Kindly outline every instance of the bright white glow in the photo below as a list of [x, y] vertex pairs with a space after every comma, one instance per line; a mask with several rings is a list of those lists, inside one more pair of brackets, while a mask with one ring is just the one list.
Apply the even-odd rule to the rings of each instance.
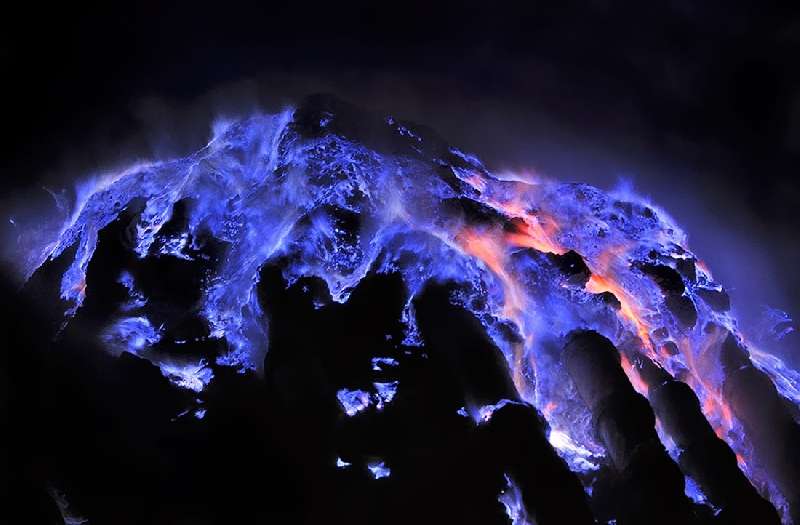
[[587, 449], [575, 443], [565, 432], [551, 428], [548, 438], [550, 443], [564, 460], [568, 463], [573, 471], [582, 472], [591, 471], [599, 469], [599, 465], [597, 462], [597, 456]]
[[162, 374], [174, 384], [179, 387], [191, 390], [195, 392], [201, 392], [214, 377], [213, 371], [207, 365], [206, 360], [202, 359], [197, 363], [184, 364], [162, 363], [159, 364]]

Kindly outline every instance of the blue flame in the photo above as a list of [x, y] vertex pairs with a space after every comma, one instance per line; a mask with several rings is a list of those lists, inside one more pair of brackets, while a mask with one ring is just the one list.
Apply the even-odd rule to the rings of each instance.
[[383, 371], [388, 368], [395, 367], [399, 364], [397, 360], [392, 358], [386, 357], [375, 357], [371, 359], [372, 371]]
[[[453, 148], [429, 148], [420, 132], [389, 117], [384, 125], [402, 147], [382, 152], [334, 131], [337, 115], [325, 111], [318, 120], [319, 133], [307, 135], [297, 128], [294, 109], [217, 123], [212, 140], [201, 150], [184, 158], [140, 163], [79, 183], [70, 208], [61, 194], [53, 194], [66, 216], [50, 243], [40, 242], [40, 236], [20, 237], [20, 272], [29, 277], [45, 262], [74, 247], [76, 252], [61, 280], [60, 295], [68, 303], [67, 320], [81, 307], [87, 291], [86, 272], [97, 246], [99, 232], [118, 217], [133, 199], [141, 199], [145, 206], [136, 223], [132, 249], [138, 258], [157, 256], [192, 260], [204, 237], [223, 244], [224, 254], [203, 283], [199, 309], [212, 339], [219, 339], [225, 348], [214, 364], [259, 373], [269, 346], [269, 326], [256, 293], [260, 268], [281, 259], [284, 278], [291, 284], [304, 276], [324, 279], [333, 301], [342, 302], [368, 273], [400, 273], [407, 288], [403, 345], [422, 346], [412, 301], [428, 282], [457, 282], [453, 301], [472, 311], [505, 357], [520, 398], [463, 410], [479, 422], [488, 419], [502, 404], [524, 402], [536, 405], [550, 424], [550, 440], [575, 471], [595, 470], [605, 451], [594, 438], [587, 409], [577, 399], [570, 379], [559, 363], [558, 341], [571, 330], [588, 327], [606, 336], [624, 353], [645, 353], [671, 373], [686, 377], [708, 409], [707, 416], [739, 454], [750, 454], [738, 422], [727, 417], [718, 395], [723, 380], [718, 361], [719, 343], [704, 327], [713, 324], [740, 336], [734, 314], [708, 300], [723, 289], [687, 245], [687, 236], [665, 211], [624, 189], [610, 194], [585, 184], [563, 183], [523, 174], [492, 174], [476, 157]], [[131, 352], [153, 361], [176, 386], [199, 392], [213, 379], [212, 369], [203, 359], [175, 363], [150, 350], [164, 335], [144, 316], [130, 315], [148, 302], [128, 273], [118, 281], [128, 290], [130, 301], [99, 337], [111, 353]], [[352, 417], [374, 405], [379, 410], [394, 399], [397, 382], [377, 382], [372, 391], [340, 389], [336, 395], [346, 414]], [[770, 354], [751, 347], [754, 362], [769, 374], [784, 396], [800, 405], [800, 375]], [[678, 302], [697, 318], [692, 323], [675, 311], [656, 282], [642, 270], [641, 262], [692, 272], [683, 276]], [[186, 203], [188, 221], [183, 232], [162, 233], [178, 202]], [[564, 257], [570, 250], [578, 253], [593, 277], [588, 280], [572, 267], [559, 268], [553, 257]], [[372, 359], [373, 370], [383, 372], [398, 364], [394, 359], [383, 357]], [[681, 351], [667, 354], [659, 350], [664, 343], [672, 343]], [[376, 478], [389, 474], [382, 463], [371, 469]], [[604, 292], [616, 295], [616, 308]]]
[[506, 474], [504, 475], [506, 486], [498, 497], [498, 501], [502, 504], [512, 525], [535, 525], [534, 521], [528, 514], [522, 501], [522, 497], [521, 492], [512, 479]]
[[166, 362], [158, 363], [160, 369], [163, 375], [178, 387], [184, 388], [196, 392], [201, 392], [214, 377], [213, 371], [207, 366], [206, 360], [202, 359], [195, 363], [177, 364]]
[[377, 461], [368, 464], [367, 467], [374, 479], [380, 479], [389, 477], [391, 474], [391, 470], [385, 465], [384, 461]]
[[105, 330], [100, 337], [108, 349], [117, 354], [127, 351], [133, 354], [138, 354], [150, 346], [158, 342], [161, 337], [159, 329], [153, 327], [148, 319], [144, 317], [137, 316], [135, 317], [124, 317], [119, 319]]
[[340, 389], [337, 393], [337, 398], [348, 416], [353, 416], [369, 407], [371, 400], [370, 394], [368, 392], [361, 390], [356, 390]]

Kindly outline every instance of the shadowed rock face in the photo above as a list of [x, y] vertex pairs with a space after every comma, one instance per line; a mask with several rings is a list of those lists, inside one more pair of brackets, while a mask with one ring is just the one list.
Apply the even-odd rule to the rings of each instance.
[[765, 468], [771, 471], [773, 480], [785, 493], [795, 521], [800, 520], [800, 493], [797, 489], [800, 484], [800, 451], [797, 446], [800, 439], [800, 426], [792, 413], [791, 407], [780, 395], [766, 373], [753, 366], [747, 352], [732, 335], [728, 335], [722, 347], [722, 359], [726, 376], [724, 387], [726, 395], [731, 401], [732, 408], [745, 427], [750, 436], [757, 455]]
[[773, 507], [759, 495], [738, 467], [736, 456], [727, 444], [715, 434], [713, 429], [703, 415], [698, 398], [687, 384], [675, 380], [646, 357], [640, 356], [637, 361], [637, 366], [649, 388], [649, 400], [659, 421], [681, 451], [678, 460], [682, 470], [698, 483], [710, 500], [720, 509], [717, 518], [720, 523], [780, 523], [779, 516]]
[[635, 392], [620, 365], [619, 353], [607, 339], [594, 332], [580, 331], [569, 335], [565, 346], [564, 363], [575, 383], [579, 394], [592, 411], [594, 428], [607, 449], [618, 474], [619, 492], [629, 494], [617, 502], [618, 523], [696, 523], [690, 502], [684, 494], [684, 480], [679, 469], [668, 456], [655, 431], [655, 417], [645, 398]]
[[65, 518], [85, 516], [93, 523], [226, 523], [230, 522], [477, 523], [712, 523], [776, 522], [775, 502], [785, 517], [797, 510], [796, 426], [790, 409], [799, 385], [796, 374], [770, 355], [741, 348], [736, 333], [726, 294], [685, 246], [685, 236], [664, 212], [633, 195], [610, 195], [586, 185], [490, 173], [475, 157], [455, 149], [429, 129], [367, 111], [322, 94], [278, 115], [258, 115], [228, 125], [202, 150], [186, 158], [146, 163], [87, 182], [52, 245], [25, 245], [19, 261], [29, 278], [19, 293], [4, 296], [17, 313], [7, 319], [18, 352], [13, 383], [20, 407], [15, 467], [21, 502], [52, 500]]
[[422, 334], [430, 353], [443, 354], [449, 367], [462, 382], [465, 399], [478, 406], [489, 404], [492, 400], [505, 399], [514, 401], [496, 409], [480, 431], [492, 451], [496, 466], [513, 478], [521, 491], [525, 508], [536, 523], [592, 523], [593, 519], [580, 483], [547, 440], [545, 423], [535, 408], [520, 401], [506, 373], [495, 375], [492, 371], [505, 369], [502, 356], [483, 332], [479, 322], [465, 310], [451, 307], [448, 290], [440, 287], [429, 287], [416, 301], [416, 310]]
[[697, 321], [697, 311], [691, 299], [685, 295], [686, 288], [680, 273], [674, 269], [668, 266], [657, 264], [646, 264], [639, 265], [642, 272], [651, 277], [661, 290], [664, 296], [665, 304], [682, 326], [688, 328], [693, 327]]

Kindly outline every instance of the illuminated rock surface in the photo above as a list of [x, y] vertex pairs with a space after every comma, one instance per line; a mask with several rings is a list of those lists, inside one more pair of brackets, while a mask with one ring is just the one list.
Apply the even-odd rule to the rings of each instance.
[[[608, 194], [588, 185], [550, 181], [530, 175], [490, 173], [476, 158], [450, 147], [430, 129], [367, 113], [329, 96], [317, 96], [279, 115], [258, 115], [218, 127], [207, 147], [185, 158], [146, 163], [84, 181], [57, 237], [46, 247], [20, 238], [18, 261], [27, 280], [21, 298], [34, 302], [38, 322], [25, 333], [43, 393], [33, 404], [63, 436], [38, 443], [55, 459], [47, 477], [78, 513], [97, 523], [153, 523], [273, 520], [288, 522], [592, 523], [660, 523], [652, 502], [673, 502], [671, 522], [746, 523], [747, 513], [730, 510], [743, 501], [768, 523], [777, 517], [767, 498], [787, 522], [800, 512], [796, 410], [800, 395], [798, 375], [775, 357], [743, 344], [726, 293], [688, 247], [685, 235], [664, 210], [633, 195]], [[579, 358], [565, 360], [574, 330], [592, 330], [609, 356], [602, 367], [584, 366]], [[719, 455], [719, 462], [705, 463], [700, 450]], [[657, 485], [668, 487], [657, 500]]]

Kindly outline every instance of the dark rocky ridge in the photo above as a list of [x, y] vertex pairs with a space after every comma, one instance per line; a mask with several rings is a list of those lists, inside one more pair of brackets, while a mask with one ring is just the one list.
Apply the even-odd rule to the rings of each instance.
[[564, 356], [565, 364], [577, 387], [578, 392], [591, 410], [595, 429], [607, 448], [617, 475], [615, 490], [618, 494], [615, 504], [618, 523], [625, 525], [643, 523], [664, 524], [701, 522], [693, 512], [691, 503], [684, 494], [684, 479], [679, 469], [668, 456], [655, 431], [655, 417], [645, 398], [635, 392], [620, 366], [619, 353], [609, 341], [595, 332], [579, 331], [568, 335]]
[[[312, 277], [286, 282], [286, 260], [278, 259], [260, 268], [256, 291], [268, 325], [269, 347], [261, 374], [237, 372], [213, 362], [224, 350], [222, 341], [211, 337], [200, 311], [200, 290], [229, 247], [200, 233], [188, 243], [193, 261], [159, 250], [185, 229], [191, 199], [176, 202], [171, 219], [159, 233], [146, 258], [137, 258], [130, 241], [143, 205], [135, 200], [124, 204], [125, 212], [99, 232], [99, 245], [87, 268], [85, 302], [53, 344], [58, 316], [38, 304], [61, 307], [56, 291], [70, 250], [42, 266], [22, 294], [37, 301], [37, 310], [10, 319], [22, 327], [17, 344], [34, 348], [19, 371], [35, 367], [37, 382], [21, 387], [26, 393], [23, 436], [36, 435], [14, 462], [25, 481], [22, 501], [36, 501], [50, 484], [63, 491], [74, 510], [96, 523], [223, 523], [233, 521], [389, 523], [504, 523], [508, 520], [497, 498], [508, 474], [518, 486], [527, 511], [540, 524], [618, 519], [618, 523], [729, 523], [730, 511], [716, 518], [683, 496], [683, 476], [657, 439], [653, 411], [634, 391], [619, 367], [619, 353], [608, 341], [594, 341], [601, 367], [581, 367], [585, 352], [567, 350], [567, 364], [612, 458], [598, 477], [598, 487], [590, 499], [546, 438], [549, 429], [538, 411], [518, 399], [504, 358], [473, 314], [451, 303], [451, 286], [431, 282], [413, 301], [424, 346], [404, 348], [401, 315], [408, 293], [400, 274], [369, 272], [343, 305], [332, 301], [325, 281]], [[428, 129], [384, 119], [327, 96], [311, 97], [296, 113], [292, 129], [303, 138], [335, 133], [381, 152], [406, 155], [438, 166], [433, 172], [454, 190], [475, 192], [452, 171], [453, 166], [474, 169]], [[118, 277], [123, 270], [131, 273], [149, 301], [140, 310], [167, 334], [148, 351], [165, 359], [206, 358], [215, 376], [208, 389], [196, 395], [174, 388], [155, 366], [127, 352], [113, 358], [96, 347], [95, 336], [129, 297]], [[660, 286], [666, 307], [688, 329], [698, 317], [683, 280], [694, 283], [693, 268], [649, 264], [639, 268]], [[557, 256], [525, 248], [511, 257], [536, 261], [545, 276], [580, 289], [592, 275], [582, 255], [572, 250]], [[346, 418], [335, 396], [340, 388], [371, 390], [375, 381], [400, 381], [397, 397], [383, 409]], [[447, 200], [442, 207], [471, 225], [515, 227], [504, 215], [467, 197]], [[325, 205], [298, 220], [303, 229], [321, 215], [344, 232], [342, 245], [355, 245], [362, 218], [343, 206]], [[753, 389], [777, 408], [781, 400], [760, 378], [747, 388], [742, 366], [758, 376], [746, 357], [730, 370], [729, 388]], [[487, 405], [511, 399], [480, 426], [456, 413], [464, 405]], [[753, 427], [779, 421], [789, 437], [793, 431], [778, 408], [761, 417], [741, 408]], [[654, 222], [653, 210], [616, 202], [614, 220], [629, 220], [639, 214]], [[381, 459], [393, 469], [390, 478], [372, 479], [367, 465]], [[371, 357], [395, 358], [399, 366], [377, 371], [370, 368]], [[746, 481], [744, 506], [765, 507]], [[720, 449], [721, 465], [731, 458], [701, 430], [703, 444]], [[606, 291], [596, 298], [619, 310], [620, 300]], [[788, 437], [770, 462], [790, 456]], [[672, 400], [694, 416], [699, 416], [691, 400]], [[797, 484], [791, 473], [779, 479], [787, 491]], [[337, 470], [336, 457], [353, 465]], [[775, 517], [768, 503], [760, 516]], [[194, 418], [197, 410], [208, 411], [203, 419]], [[46, 318], [37, 331], [38, 314]], [[45, 437], [59, 434], [56, 444]]]

